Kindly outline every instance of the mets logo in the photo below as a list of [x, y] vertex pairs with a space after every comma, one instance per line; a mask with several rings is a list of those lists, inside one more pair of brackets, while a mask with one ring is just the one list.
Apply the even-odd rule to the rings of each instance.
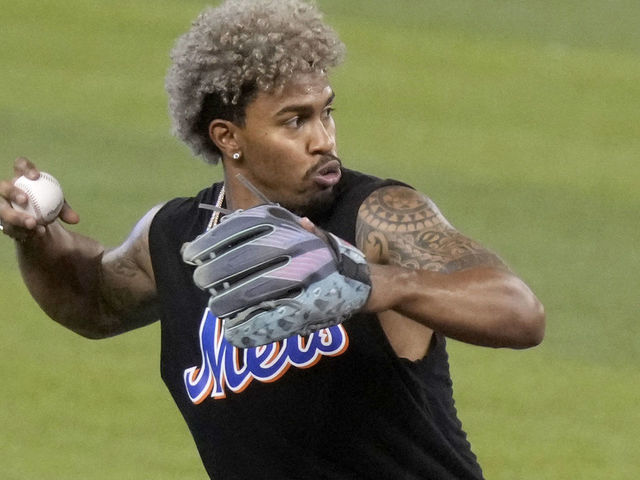
[[208, 397], [216, 399], [225, 398], [227, 389], [235, 393], [240, 393], [254, 380], [267, 383], [276, 381], [282, 377], [291, 366], [299, 368], [308, 368], [316, 364], [324, 356], [339, 356], [347, 350], [349, 341], [347, 333], [342, 325], [338, 325], [316, 331], [307, 337], [293, 336], [279, 342], [247, 349], [239, 349], [230, 344], [224, 337], [222, 330], [222, 323], [207, 307], [202, 319], [199, 332], [200, 346], [202, 361], [199, 367], [194, 366], [184, 370], [183, 376], [187, 393], [193, 404], [199, 404]]

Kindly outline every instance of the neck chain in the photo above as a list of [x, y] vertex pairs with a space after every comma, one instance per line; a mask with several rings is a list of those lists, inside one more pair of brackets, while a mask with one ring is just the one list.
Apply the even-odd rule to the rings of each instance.
[[211, 218], [207, 226], [206, 232], [208, 231], [218, 224], [220, 217], [221, 213], [220, 208], [221, 209], [224, 202], [225, 196], [225, 188], [224, 184], [223, 184], [219, 193], [217, 197], [216, 203], [215, 205], [218, 209], [213, 211]]

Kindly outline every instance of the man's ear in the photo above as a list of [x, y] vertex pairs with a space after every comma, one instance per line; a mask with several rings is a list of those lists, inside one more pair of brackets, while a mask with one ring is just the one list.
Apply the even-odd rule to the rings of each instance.
[[214, 119], [209, 125], [209, 136], [210, 138], [222, 153], [224, 157], [230, 158], [236, 152], [240, 150], [237, 138], [238, 132], [238, 127], [233, 122], [220, 119]]

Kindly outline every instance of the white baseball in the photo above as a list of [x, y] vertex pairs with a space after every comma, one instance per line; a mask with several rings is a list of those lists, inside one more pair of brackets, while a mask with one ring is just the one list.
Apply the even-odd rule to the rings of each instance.
[[38, 180], [32, 180], [24, 176], [19, 177], [15, 182], [15, 186], [24, 191], [28, 198], [28, 204], [24, 207], [12, 203], [13, 209], [27, 213], [35, 217], [37, 222], [43, 224], [47, 224], [53, 222], [57, 217], [64, 204], [64, 195], [59, 183], [54, 177], [49, 174], [41, 171]]

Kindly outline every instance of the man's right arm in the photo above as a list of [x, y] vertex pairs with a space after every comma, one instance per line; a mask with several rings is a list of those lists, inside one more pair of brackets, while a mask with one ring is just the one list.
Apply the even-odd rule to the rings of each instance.
[[[97, 241], [65, 229], [58, 221], [44, 227], [35, 225], [23, 214], [12, 209], [9, 201], [14, 201], [19, 192], [13, 186], [13, 182], [3, 181], [1, 185], [0, 213], [5, 233], [15, 239], [20, 269], [28, 289], [43, 310], [54, 320], [77, 333], [89, 338], [105, 338], [149, 324], [158, 319], [155, 284], [149, 252], [148, 235], [151, 222], [159, 207], [154, 208], [144, 216], [136, 226], [127, 240], [117, 248], [108, 250]], [[60, 217], [66, 221], [77, 222], [77, 215], [66, 204]], [[17, 173], [30, 168], [33, 176], [34, 166], [28, 162], [15, 169]]]

